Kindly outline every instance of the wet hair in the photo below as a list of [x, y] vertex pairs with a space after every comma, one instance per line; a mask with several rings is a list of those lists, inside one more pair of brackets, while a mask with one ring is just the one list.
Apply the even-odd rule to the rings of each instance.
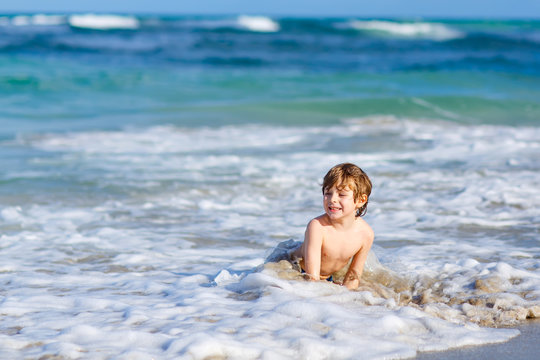
[[[325, 190], [333, 187], [334, 186], [339, 189], [346, 187], [348, 187], [352, 190], [355, 201], [359, 200], [364, 193], [369, 198], [372, 188], [372, 184], [366, 173], [359, 167], [351, 163], [342, 163], [331, 168], [325, 176], [323, 181], [322, 190], [324, 195]], [[356, 217], [365, 215], [367, 211], [368, 199], [366, 202], [361, 208], [357, 209]]]

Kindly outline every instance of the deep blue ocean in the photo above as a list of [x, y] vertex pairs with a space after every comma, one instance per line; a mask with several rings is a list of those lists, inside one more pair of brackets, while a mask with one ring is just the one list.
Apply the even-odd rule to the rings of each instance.
[[[418, 352], [503, 341], [519, 333], [510, 327], [540, 316], [540, 20], [308, 18], [246, 16], [183, 16], [80, 14], [0, 14], [0, 358], [27, 358], [148, 359], [260, 358], [381, 359], [413, 357]], [[268, 252], [284, 239], [302, 240], [307, 221], [322, 212], [320, 184], [330, 166], [348, 161], [358, 164], [371, 176], [374, 187], [365, 219], [376, 232], [374, 251], [390, 281], [368, 279], [363, 291], [349, 292], [329, 283], [307, 283], [296, 278], [291, 268], [261, 267]]]

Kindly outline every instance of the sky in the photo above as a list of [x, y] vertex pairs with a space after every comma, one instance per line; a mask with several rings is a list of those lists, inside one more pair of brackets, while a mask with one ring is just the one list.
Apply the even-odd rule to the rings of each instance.
[[540, 18], [540, 0], [376, 0], [250, 0], [94, 0], [17, 0], [13, 1], [1, 0], [0, 5], [0, 13], [36, 12], [57, 13], [75, 12], [118, 13], [191, 14], [232, 14], [265, 15], [322, 16], [345, 16], [368, 17], [372, 16], [389, 17], [455, 17], [478, 18]]

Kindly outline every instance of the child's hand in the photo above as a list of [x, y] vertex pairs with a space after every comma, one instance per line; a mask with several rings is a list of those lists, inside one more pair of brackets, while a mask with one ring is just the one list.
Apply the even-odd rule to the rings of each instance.
[[360, 276], [361, 276], [358, 272], [351, 268], [350, 267], [344, 279], [343, 284], [345, 286], [350, 290], [354, 290], [358, 288], [360, 284]]

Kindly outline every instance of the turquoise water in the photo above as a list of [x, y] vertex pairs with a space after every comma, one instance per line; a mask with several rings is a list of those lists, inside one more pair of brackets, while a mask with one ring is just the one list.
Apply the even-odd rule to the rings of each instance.
[[386, 114], [419, 118], [437, 118], [467, 123], [485, 123], [519, 125], [538, 125], [539, 69], [540, 24], [533, 21], [478, 21], [408, 22], [336, 19], [275, 19], [280, 30], [273, 32], [259, 32], [257, 22], [242, 24], [234, 18], [174, 18], [140, 17], [137, 29], [92, 30], [72, 26], [68, 17], [53, 18], [47, 26], [30, 16], [18, 26], [17, 16], [5, 16], [0, 31], [0, 102], [4, 137], [28, 128], [63, 130], [81, 128], [121, 127], [131, 124], [221, 125], [231, 123], [270, 123], [289, 124], [332, 123], [346, 117]]
[[[417, 352], [502, 341], [518, 334], [517, 330], [493, 328], [514, 325], [540, 314], [540, 249], [539, 245], [540, 201], [540, 25], [538, 21], [335, 19], [230, 17], [0, 15], [0, 324], [0, 358], [56, 356], [71, 358], [311, 358], [401, 358], [414, 356]], [[278, 271], [260, 268], [268, 252], [284, 239], [301, 240], [307, 222], [322, 212], [320, 193], [321, 178], [332, 165], [349, 160], [367, 171], [375, 186], [365, 220], [376, 230], [375, 253], [385, 268], [397, 272], [408, 285], [400, 290], [374, 282], [365, 291], [349, 292], [333, 284], [307, 283], [285, 277]]]

